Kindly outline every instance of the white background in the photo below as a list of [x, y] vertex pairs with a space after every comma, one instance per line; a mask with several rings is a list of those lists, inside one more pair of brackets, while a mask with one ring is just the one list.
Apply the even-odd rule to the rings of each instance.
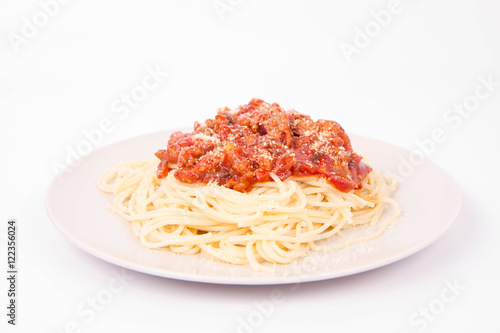
[[[500, 78], [499, 7], [494, 1], [413, 0], [389, 1], [193, 1], [69, 1], [64, 4], [49, 0], [33, 1], [0, 1], [0, 25], [1, 195], [2, 271], [6, 261], [6, 221], [13, 217], [19, 222], [18, 326], [6, 325], [7, 284], [2, 272], [0, 319], [9, 332], [138, 332], [148, 328], [163, 332], [448, 332], [499, 332], [497, 299], [500, 295], [498, 190]], [[453, 175], [463, 193], [462, 213], [452, 228], [435, 244], [404, 260], [376, 270], [352, 276], [296, 286], [224, 286], [177, 281], [126, 271], [127, 285], [94, 315], [77, 312], [106, 289], [120, 268], [93, 257], [73, 246], [53, 227], [44, 210], [44, 193], [58, 166], [65, 163], [70, 151], [84, 146], [85, 134], [97, 129], [104, 118], [114, 125], [93, 148], [142, 134], [191, 124], [212, 116], [217, 107], [245, 104], [254, 96], [320, 118], [336, 120], [349, 132], [387, 141], [411, 150], [420, 149], [417, 142], [427, 142], [437, 128], [444, 130], [445, 142], [427, 144], [426, 156]], [[139, 91], [148, 69], [168, 73], [134, 108], [123, 108], [122, 96]], [[259, 311], [259, 304], [269, 304], [273, 291], [283, 294], [280, 303]], [[471, 103], [462, 115], [448, 112], [464, 102]], [[348, 58], [342, 49], [347, 43], [358, 49]], [[359, 30], [372, 29], [367, 40], [360, 36]], [[382, 15], [391, 5], [397, 8], [390, 17]], [[489, 89], [481, 85], [481, 78], [494, 83]], [[428, 311], [430, 318], [422, 319], [421, 311]], [[453, 293], [448, 284], [460, 286]], [[376, 23], [376, 15], [386, 26]], [[243, 328], [242, 321], [254, 325]]]

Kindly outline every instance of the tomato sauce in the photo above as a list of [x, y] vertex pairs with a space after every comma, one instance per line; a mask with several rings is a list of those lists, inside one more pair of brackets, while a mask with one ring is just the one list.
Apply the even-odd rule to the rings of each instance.
[[327, 182], [342, 192], [361, 187], [361, 182], [372, 169], [361, 161], [361, 157], [353, 152], [349, 138], [340, 125], [334, 121], [324, 120], [313, 121], [309, 116], [301, 114], [293, 110], [285, 111], [277, 104], [269, 104], [259, 99], [253, 99], [246, 105], [241, 106], [232, 111], [227, 107], [219, 109], [214, 119], [209, 119], [202, 123], [195, 122], [193, 133], [176, 132], [171, 135], [166, 148], [158, 151], [154, 154], [160, 159], [157, 174], [158, 178], [163, 178], [174, 168], [174, 175], [179, 181], [189, 183], [213, 183], [242, 192], [249, 191], [252, 185], [258, 182], [272, 181], [270, 174], [273, 173], [282, 180], [291, 177], [311, 176], [324, 178]]

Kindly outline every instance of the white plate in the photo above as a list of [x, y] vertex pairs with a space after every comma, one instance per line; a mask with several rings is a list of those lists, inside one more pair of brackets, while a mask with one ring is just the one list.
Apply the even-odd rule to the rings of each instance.
[[[461, 203], [461, 193], [456, 183], [444, 170], [428, 160], [417, 166], [411, 164], [419, 161], [406, 150], [387, 143], [355, 135], [350, 135], [355, 151], [370, 157], [376, 170], [404, 176], [399, 189], [394, 195], [404, 214], [380, 237], [371, 241], [354, 245], [336, 252], [326, 253], [313, 253], [309, 256], [287, 266], [279, 266], [274, 273], [255, 272], [250, 267], [226, 264], [213, 261], [201, 255], [177, 255], [165, 250], [147, 250], [133, 234], [128, 223], [106, 209], [106, 205], [111, 202], [113, 196], [100, 192], [96, 187], [96, 182], [101, 173], [113, 164], [129, 160], [149, 158], [159, 149], [165, 147], [171, 130], [137, 137], [106, 146], [87, 155], [52, 181], [46, 194], [46, 208], [48, 215], [58, 230], [76, 246], [99, 258], [123, 267], [149, 274], [176, 279], [210, 283], [256, 285], [263, 284], [282, 284], [322, 280], [354, 274], [387, 265], [415, 253], [437, 240], [452, 224], [459, 214]], [[399, 165], [403, 159], [407, 161], [405, 166]]]

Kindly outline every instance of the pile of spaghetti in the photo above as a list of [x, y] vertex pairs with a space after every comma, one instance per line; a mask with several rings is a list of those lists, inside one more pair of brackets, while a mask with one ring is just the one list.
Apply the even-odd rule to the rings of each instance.
[[[277, 105], [254, 99], [249, 104], [241, 106], [232, 111], [227, 108], [219, 109], [215, 119], [208, 119], [203, 124], [196, 123], [192, 133], [175, 132], [170, 136], [166, 149], [157, 151], [156, 157], [147, 160], [126, 162], [112, 167], [103, 173], [98, 182], [98, 187], [105, 192], [113, 193], [115, 197], [110, 209], [131, 223], [133, 230], [145, 247], [152, 248], [167, 248], [178, 254], [195, 254], [200, 252], [227, 263], [250, 265], [254, 270], [271, 271], [273, 264], [288, 264], [304, 256], [310, 251], [332, 251], [344, 246], [378, 237], [397, 218], [399, 211], [398, 205], [390, 196], [397, 186], [393, 181], [375, 171], [353, 151], [348, 136], [336, 122], [322, 120], [314, 121], [309, 117], [294, 111], [285, 111]], [[324, 244], [320, 241], [342, 236], [342, 231], [362, 225], [375, 226], [370, 233], [335, 246], [335, 241]], [[393, 205], [392, 216], [380, 219], [387, 205]]]

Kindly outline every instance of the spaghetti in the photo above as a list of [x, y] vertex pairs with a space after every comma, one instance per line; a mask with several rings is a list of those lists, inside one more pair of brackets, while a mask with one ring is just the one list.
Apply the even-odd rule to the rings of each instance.
[[[344, 192], [337, 190], [324, 180], [311, 177], [291, 178], [282, 181], [272, 174], [273, 181], [254, 184], [249, 192], [243, 193], [213, 183], [205, 184], [190, 184], [181, 182], [174, 177], [174, 169], [165, 178], [159, 179], [156, 174], [157, 159], [122, 163], [110, 168], [99, 179], [98, 186], [103, 192], [113, 193], [115, 197], [110, 209], [131, 223], [134, 232], [144, 246], [150, 248], [167, 248], [178, 254], [195, 254], [201, 252], [224, 262], [235, 264], [249, 264], [255, 270], [268, 271], [273, 268], [262, 263], [288, 264], [306, 255], [308, 251], [336, 251], [340, 246], [317, 245], [319, 241], [341, 236], [343, 231], [361, 225], [377, 225], [375, 232], [342, 244], [341, 247], [376, 238], [396, 219], [399, 213], [398, 205], [390, 196], [397, 186], [391, 179], [373, 171], [364, 179], [362, 188]], [[392, 216], [380, 221], [380, 217], [388, 204], [395, 207]]]
[[[254, 98], [249, 104], [238, 107], [234, 112], [225, 107], [219, 109], [215, 118], [195, 124], [193, 133], [174, 132], [170, 137], [166, 149], [157, 150], [156, 159], [126, 162], [110, 168], [99, 179], [98, 186], [102, 191], [114, 194], [115, 198], [111, 209], [132, 224], [133, 230], [143, 245], [149, 248], [167, 248], [178, 254], [195, 254], [200, 252], [224, 262], [235, 264], [249, 264], [255, 270], [267, 271], [273, 269], [269, 264], [288, 264], [304, 256], [310, 251], [329, 251], [379, 236], [399, 214], [399, 207], [390, 196], [397, 186], [392, 180], [377, 173], [353, 151], [349, 137], [337, 122], [325, 120], [313, 121], [309, 116], [293, 111], [285, 111], [277, 104], [270, 104]], [[323, 242], [342, 235], [342, 231], [362, 225], [375, 226], [370, 233], [337, 245]], [[380, 221], [387, 204], [394, 206], [392, 217]]]

